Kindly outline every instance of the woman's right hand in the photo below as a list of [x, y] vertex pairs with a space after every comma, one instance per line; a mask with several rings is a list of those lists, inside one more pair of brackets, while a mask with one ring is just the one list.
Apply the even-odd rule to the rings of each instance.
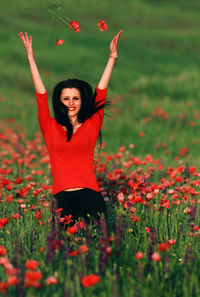
[[27, 55], [27, 57], [28, 59], [33, 58], [32, 40], [32, 39], [31, 35], [29, 38], [26, 31], [25, 33], [25, 37], [23, 33], [21, 33], [23, 32], [19, 33], [19, 37], [21, 38], [21, 42], [22, 41], [26, 51]]

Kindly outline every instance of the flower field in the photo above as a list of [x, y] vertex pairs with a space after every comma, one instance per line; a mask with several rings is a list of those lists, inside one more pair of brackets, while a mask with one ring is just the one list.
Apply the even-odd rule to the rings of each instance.
[[[33, 140], [28, 141], [25, 136], [11, 119], [1, 124], [0, 131], [1, 155], [0, 178], [0, 200], [1, 206], [0, 229], [0, 291], [3, 296], [124, 296], [149, 296], [153, 290], [155, 296], [199, 296], [199, 248], [200, 234], [199, 227], [200, 201], [199, 197], [200, 175], [196, 167], [178, 164], [174, 167], [164, 167], [160, 159], [155, 159], [153, 155], [149, 154], [142, 159], [134, 155], [134, 146], [120, 147], [116, 154], [108, 154], [103, 150], [95, 154], [94, 162], [99, 184], [108, 208], [108, 224], [102, 219], [101, 224], [96, 226], [91, 225], [87, 226], [81, 221], [71, 226], [69, 217], [61, 218], [58, 210], [54, 207], [51, 191], [51, 181], [47, 151], [41, 142], [41, 135], [37, 131]], [[61, 222], [65, 224], [65, 229], [58, 228]]]

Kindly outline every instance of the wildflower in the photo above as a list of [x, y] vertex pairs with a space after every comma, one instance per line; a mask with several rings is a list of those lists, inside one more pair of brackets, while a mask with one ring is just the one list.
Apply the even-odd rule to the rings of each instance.
[[40, 220], [42, 216], [41, 211], [39, 210], [37, 210], [36, 213], [35, 217], [36, 215], [36, 219]]
[[26, 268], [32, 270], [36, 269], [38, 267], [39, 263], [38, 261], [34, 260], [27, 260], [25, 264]]
[[175, 239], [171, 239], [167, 242], [171, 245], [173, 245], [177, 242], [176, 241]]
[[134, 256], [136, 260], [139, 260], [143, 258], [143, 253], [141, 252], [139, 252]]
[[78, 229], [79, 228], [75, 225], [71, 227], [68, 227], [66, 230], [67, 233], [72, 234], [76, 233]]
[[150, 228], [149, 227], [145, 227], [145, 231], [148, 233], [150, 233]]
[[16, 275], [12, 275], [14, 276], [9, 276], [7, 280], [7, 283], [10, 287], [10, 285], [14, 285], [19, 283], [19, 281]]
[[84, 287], [89, 287], [94, 285], [100, 281], [100, 277], [98, 275], [92, 274], [90, 274], [81, 278], [81, 282]]
[[71, 221], [72, 215], [71, 215], [66, 216], [65, 214], [64, 218], [65, 216], [65, 224], [69, 224], [72, 220]]
[[7, 251], [5, 247], [4, 246], [0, 246], [0, 256], [5, 256], [5, 255]]
[[99, 29], [102, 31], [105, 31], [107, 28], [108, 27], [106, 23], [104, 23], [106, 22], [102, 20], [98, 22]]
[[64, 43], [64, 40], [60, 39], [59, 38], [56, 42], [57, 47], [58, 46]]
[[27, 270], [25, 274], [24, 285], [26, 287], [40, 287], [41, 285], [38, 281], [42, 278], [42, 274], [39, 270], [37, 271]]
[[155, 261], [160, 261], [161, 259], [160, 254], [155, 252], [155, 253], [152, 254], [152, 260]]
[[54, 276], [49, 276], [45, 281], [46, 284], [48, 285], [53, 284], [57, 284], [58, 283], [58, 279]]
[[79, 32], [80, 31], [80, 27], [78, 23], [78, 22], [73, 20], [70, 24], [70, 29], [73, 29], [74, 27], [75, 31], [75, 32]]
[[88, 252], [88, 248], [87, 245], [81, 245], [79, 248], [79, 252], [82, 253], [87, 253]]
[[168, 243], [160, 243], [158, 247], [158, 251], [162, 252], [163, 251], [168, 250], [170, 248], [170, 244]]
[[8, 217], [6, 218], [4, 218], [0, 219], [0, 228], [2, 228], [8, 223], [9, 219]]

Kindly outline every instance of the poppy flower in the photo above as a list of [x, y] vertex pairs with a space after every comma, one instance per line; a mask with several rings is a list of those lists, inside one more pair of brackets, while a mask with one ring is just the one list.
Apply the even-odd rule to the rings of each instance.
[[34, 260], [27, 260], [25, 264], [26, 268], [32, 270], [36, 269], [38, 267], [39, 263], [38, 261]]
[[39, 271], [37, 271], [27, 270], [25, 274], [24, 285], [26, 287], [40, 287], [41, 285], [41, 284], [37, 282], [42, 278], [42, 273]]
[[168, 250], [170, 248], [170, 244], [168, 243], [160, 243], [158, 247], [158, 251], [162, 252], [163, 251]]
[[78, 23], [78, 22], [73, 20], [70, 24], [70, 29], [73, 29], [74, 27], [75, 31], [75, 32], [79, 32], [80, 31], [80, 27]]
[[75, 225], [71, 227], [68, 227], [66, 230], [67, 233], [72, 234], [76, 233], [78, 229], [79, 228]]
[[2, 228], [8, 223], [9, 219], [10, 218], [3, 218], [1, 219], [0, 220], [0, 228]]
[[98, 22], [98, 25], [101, 31], [105, 31], [107, 28], [108, 27], [106, 23], [104, 23], [106, 22], [102, 20]]
[[157, 261], [157, 262], [161, 260], [160, 254], [158, 253], [153, 253], [152, 255], [152, 259], [153, 261]]
[[167, 242], [171, 245], [173, 245], [177, 242], [176, 241], [175, 239], [171, 239]]
[[60, 39], [59, 38], [56, 42], [57, 47], [58, 46], [64, 43], [64, 40]]
[[58, 279], [54, 276], [49, 276], [45, 281], [46, 284], [48, 285], [53, 284], [57, 284], [58, 283]]
[[141, 252], [139, 252], [134, 256], [136, 260], [139, 260], [143, 258], [143, 253]]
[[89, 274], [89, 275], [82, 277], [81, 282], [84, 287], [89, 287], [94, 285], [100, 281], [100, 277], [97, 275], [93, 274]]
[[6, 252], [7, 252], [5, 247], [4, 246], [0, 246], [0, 256], [5, 256]]

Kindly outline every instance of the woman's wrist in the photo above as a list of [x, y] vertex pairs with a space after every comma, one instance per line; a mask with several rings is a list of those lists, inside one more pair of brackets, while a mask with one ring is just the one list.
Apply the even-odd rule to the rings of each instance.
[[111, 52], [110, 57], [111, 59], [112, 57], [115, 61], [118, 57], [116, 54], [112, 54]]

